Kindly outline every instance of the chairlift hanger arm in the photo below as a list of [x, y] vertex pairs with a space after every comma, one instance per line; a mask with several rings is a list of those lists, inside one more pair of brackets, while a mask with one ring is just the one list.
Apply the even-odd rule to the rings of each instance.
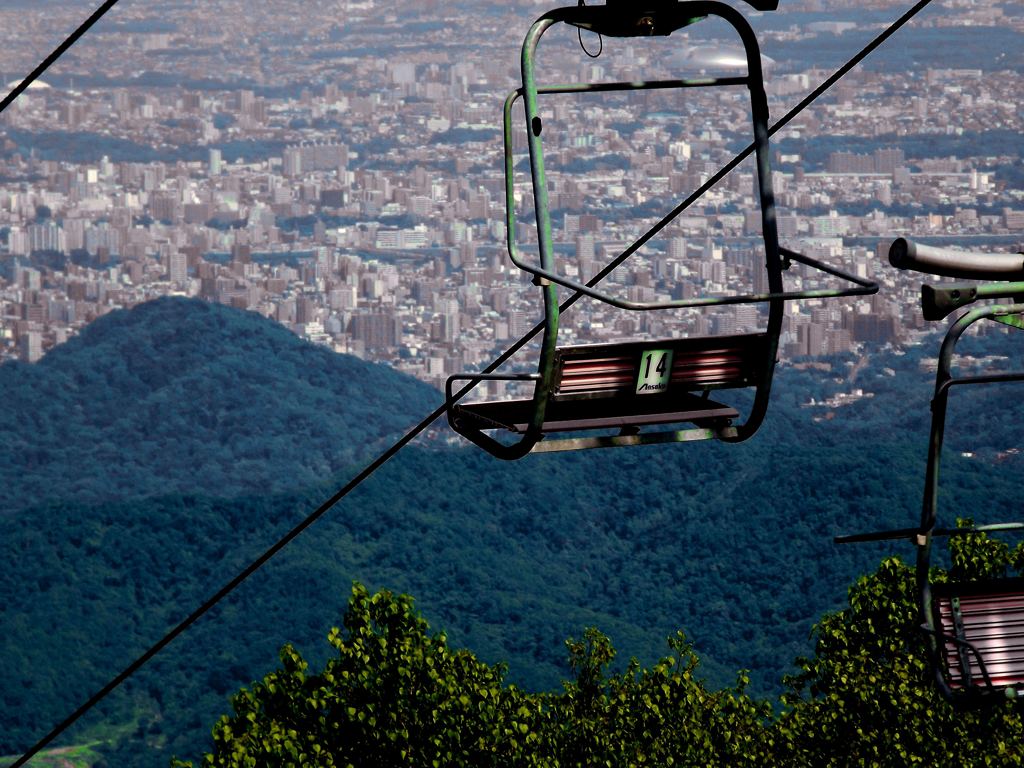
[[[931, 0], [918, 0], [915, 4], [866, 45], [854, 56], [821, 83], [792, 108], [779, 120], [773, 124], [768, 134], [773, 135], [789, 124], [794, 118], [859, 64], [930, 4]], [[588, 286], [595, 286], [643, 245], [655, 234], [661, 231], [673, 219], [699, 199], [747, 158], [756, 152], [757, 141], [751, 143], [658, 222], [646, 236], [627, 249], [588, 282]], [[565, 312], [585, 294], [576, 293], [564, 302], [559, 311]], [[765, 2], [763, 8], [755, 4], [759, 10], [772, 10], [778, 3]], [[532, 330], [534, 335], [540, 331], [539, 325]]]
[[[555, 9], [543, 15], [534, 23], [526, 36], [521, 50], [522, 90], [527, 120], [527, 134], [540, 254], [540, 269], [554, 273], [554, 263], [549, 201], [541, 140], [542, 124], [537, 101], [541, 86], [537, 83], [535, 63], [536, 51], [545, 32], [556, 23], [567, 20], [584, 21], [588, 18], [627, 13], [625, 1], [619, 0], [612, 6], [577, 6]], [[716, 16], [731, 25], [743, 44], [747, 62], [746, 84], [751, 95], [751, 107], [760, 177], [770, 172], [766, 152], [768, 111], [762, 76], [760, 50], [755, 34], [746, 19], [733, 7], [714, 0], [694, 0], [682, 3], [652, 0], [659, 13], [675, 13], [682, 7], [688, 15]], [[517, 96], [511, 94], [505, 101], [505, 146], [507, 207], [514, 205], [514, 189], [512, 189], [511, 106]], [[630, 4], [629, 14], [643, 13], [649, 0]], [[775, 233], [774, 218], [764, 224]], [[514, 239], [514, 226], [509, 226], [509, 237]], [[769, 261], [777, 261], [778, 253], [769, 255]], [[634, 89], [633, 84], [626, 84], [625, 89]], [[780, 290], [775, 286], [770, 286], [773, 291]]]
[[[976, 322], [1004, 314], [1024, 314], [1024, 304], [1012, 305], [989, 305], [971, 310], [956, 320], [950, 327], [944, 337], [939, 352], [934, 395], [932, 401], [932, 416], [929, 440], [924, 495], [920, 528], [924, 531], [932, 530], [936, 526], [938, 489], [938, 470], [943, 445], [949, 390], [954, 386], [966, 384], [981, 384], [999, 382], [1024, 381], [1024, 371], [1019, 371], [979, 376], [953, 377], [952, 370], [956, 345], [966, 330]], [[921, 556], [927, 561], [928, 555], [926, 546]]]
[[[539, 136], [543, 126], [537, 113], [536, 96], [553, 93], [575, 93], [591, 91], [619, 91], [733, 85], [747, 85], [751, 92], [756, 134], [761, 117], [767, 118], [757, 41], [745, 19], [731, 7], [714, 1], [685, 3], [687, 13], [719, 16], [732, 25], [741, 38], [747, 55], [748, 69], [746, 76], [736, 77], [587, 84], [583, 83], [542, 86], [536, 84], [533, 74], [533, 55], [542, 35], [551, 25], [560, 21], [576, 23], [591, 14], [643, 14], [648, 5], [674, 9], [678, 4], [672, 0], [625, 3], [621, 0], [608, 6], [584, 6], [556, 9], [541, 17], [534, 25], [524, 43], [522, 56], [524, 87], [512, 92], [505, 100], [503, 114], [506, 191], [506, 236], [510, 258], [516, 266], [543, 281], [548, 281], [621, 309], [637, 311], [686, 308], [875, 294], [878, 289], [877, 283], [861, 279], [785, 249], [767, 259], [771, 263], [780, 255], [855, 284], [857, 288], [788, 292], [783, 291], [780, 276], [778, 288], [767, 293], [715, 298], [684, 299], [665, 302], [639, 302], [620, 299], [604, 291], [558, 274], [554, 267], [550, 239], [551, 223], [549, 218], [543, 156], [539, 144]], [[534, 114], [528, 132], [541, 252], [540, 265], [530, 264], [521, 257], [515, 239], [516, 234], [512, 108], [516, 100], [525, 95], [528, 113]], [[663, 220], [639, 237], [624, 253], [630, 252], [665, 225]], [[778, 2], [750, 3], [762, 10], [774, 9]]]

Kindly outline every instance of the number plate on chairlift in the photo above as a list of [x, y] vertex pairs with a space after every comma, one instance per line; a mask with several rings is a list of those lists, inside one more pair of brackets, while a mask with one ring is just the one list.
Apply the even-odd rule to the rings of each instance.
[[653, 394], [667, 392], [671, 376], [673, 353], [671, 349], [645, 350], [641, 357], [636, 389], [636, 394]]

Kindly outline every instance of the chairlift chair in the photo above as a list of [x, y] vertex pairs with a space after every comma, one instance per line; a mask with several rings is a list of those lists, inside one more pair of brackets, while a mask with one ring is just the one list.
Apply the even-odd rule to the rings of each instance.
[[[545, 307], [538, 368], [535, 374], [473, 373], [448, 377], [446, 391], [449, 423], [455, 431], [499, 458], [514, 459], [536, 452], [709, 439], [737, 442], [751, 437], [762, 423], [767, 407], [786, 300], [872, 294], [878, 285], [779, 246], [769, 161], [768, 111], [758, 43], [751, 28], [740, 12], [720, 2], [699, 0], [609, 0], [608, 4], [565, 7], [545, 13], [534, 23], [524, 41], [521, 59], [523, 86], [509, 94], [503, 107], [507, 243], [510, 259], [540, 287]], [[750, 96], [768, 292], [648, 302], [626, 300], [564, 275], [556, 268], [542, 138], [545, 132], [538, 104], [539, 97], [553, 94], [746, 86]], [[655, 81], [538, 85], [534, 60], [540, 38], [559, 22], [608, 37], [668, 36], [711, 15], [731, 24], [745, 47], [746, 75]], [[619, 341], [608, 344], [558, 346], [558, 285], [623, 310], [641, 311], [758, 303], [769, 305], [765, 330], [738, 336]], [[516, 244], [512, 108], [521, 97], [524, 101], [534, 206], [538, 235], [539, 264], [528, 263]], [[794, 261], [851, 283], [854, 287], [785, 292], [782, 274]], [[532, 398], [460, 403], [467, 390], [485, 380], [533, 382]], [[752, 388], [755, 396], [746, 418], [737, 424], [738, 410], [709, 398], [713, 389]], [[747, 0], [757, 10], [774, 10], [778, 0]], [[501, 442], [489, 432], [519, 436], [514, 443]], [[454, 383], [470, 382], [456, 394]], [[605, 430], [598, 436], [577, 433]]]
[[1024, 328], [1024, 254], [974, 253], [925, 245], [899, 238], [890, 247], [889, 258], [893, 266], [926, 274], [993, 282], [926, 285], [922, 287], [923, 316], [929, 321], [945, 321], [952, 313], [984, 299], [1009, 299], [970, 309], [950, 325], [940, 348], [933, 401], [921, 519], [919, 527], [835, 537], [837, 543], [909, 539], [916, 547], [916, 573], [923, 632], [927, 635], [930, 661], [939, 692], [955, 706], [969, 709], [1008, 699], [1024, 702], [1024, 578], [997, 578], [971, 582], [930, 582], [932, 539], [986, 532], [1024, 530], [1024, 522], [980, 524], [954, 528], [937, 526], [938, 480], [949, 392], [955, 386], [1024, 381], [1024, 371], [955, 377], [951, 371], [956, 343], [970, 326], [982, 321], [998, 322], [1014, 328]]

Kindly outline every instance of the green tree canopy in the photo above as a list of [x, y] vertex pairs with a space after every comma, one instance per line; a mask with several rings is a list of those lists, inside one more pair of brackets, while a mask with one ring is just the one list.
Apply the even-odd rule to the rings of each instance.
[[[716, 764], [742, 765], [762, 736], [760, 722], [770, 713], [765, 705], [755, 705], [743, 692], [743, 677], [736, 689], [710, 693], [696, 677], [697, 658], [680, 634], [669, 642], [673, 653], [643, 672], [634, 660], [624, 673], [612, 675], [607, 670], [616, 653], [607, 637], [591, 628], [582, 641], [567, 642], [575, 679], [565, 683], [563, 694], [531, 694], [503, 684], [504, 666], [484, 664], [468, 651], [450, 649], [444, 634], [429, 634], [427, 623], [414, 612], [411, 598], [382, 591], [373, 595], [356, 583], [344, 619], [344, 631], [333, 629], [327, 638], [335, 652], [318, 674], [309, 673], [308, 664], [291, 645], [280, 652], [281, 667], [232, 698], [234, 715], [222, 717], [213, 730], [214, 750], [203, 759], [203, 766], [486, 766], [699, 765], [713, 757]], [[179, 768], [192, 763], [174, 762]]]
[[[914, 570], [895, 558], [884, 559], [876, 573], [861, 578], [850, 590], [850, 607], [824, 617], [815, 629], [817, 639], [814, 657], [798, 660], [799, 673], [786, 679], [785, 709], [775, 723], [778, 764], [789, 766], [999, 766], [1024, 764], [1024, 730], [1019, 709], [1009, 701], [978, 712], [958, 712], [938, 694], [926, 658], [925, 636], [921, 631]], [[970, 536], [978, 548], [970, 558], [998, 553], [987, 536]], [[933, 578], [944, 579], [948, 576], [937, 569]], [[992, 559], [988, 559], [988, 571], [998, 567]]]
[[[670, 654], [645, 670], [633, 659], [621, 673], [610, 672], [616, 653], [607, 636], [589, 628], [580, 640], [567, 641], [572, 676], [558, 693], [529, 693], [504, 683], [505, 666], [484, 664], [468, 651], [450, 649], [444, 634], [431, 634], [409, 598], [384, 591], [372, 594], [356, 583], [344, 619], [344, 631], [333, 629], [328, 638], [334, 652], [319, 673], [309, 673], [308, 664], [291, 645], [281, 649], [281, 667], [232, 698], [234, 714], [222, 717], [213, 730], [213, 750], [203, 758], [203, 766], [710, 766], [1007, 766], [1024, 764], [1024, 727], [1019, 706], [1006, 699], [980, 711], [960, 712], [939, 696], [927, 665], [913, 570], [894, 557], [850, 587], [848, 608], [826, 615], [815, 628], [815, 655], [797, 660], [798, 672], [786, 678], [780, 709], [747, 696], [744, 672], [733, 687], [710, 691], [698, 677], [698, 659], [681, 633], [669, 639]], [[1024, 562], [1023, 547], [1013, 549], [981, 533], [956, 538], [951, 571], [934, 570], [934, 580], [963, 580], [1012, 572]]]

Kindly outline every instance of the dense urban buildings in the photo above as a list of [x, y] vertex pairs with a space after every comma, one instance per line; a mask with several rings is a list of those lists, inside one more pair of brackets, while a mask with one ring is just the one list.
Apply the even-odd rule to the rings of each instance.
[[[518, 83], [517, 48], [528, 24], [548, 3], [245, 2], [232, 0], [199, 3], [181, 1], [122, 4], [0, 117], [0, 358], [32, 362], [104, 313], [166, 294], [196, 296], [264, 314], [311, 341], [394, 366], [439, 386], [448, 374], [478, 369], [540, 318], [537, 290], [508, 262], [500, 128], [502, 99]], [[882, 256], [895, 235], [932, 236], [962, 247], [1014, 249], [1024, 237], [1024, 180], [1020, 152], [1022, 73], [1018, 61], [988, 50], [987, 56], [936, 57], [921, 68], [885, 63], [855, 71], [775, 137], [773, 177], [783, 244], [884, 283], [878, 297], [792, 306], [784, 328], [783, 353], [790, 358], [848, 351], [867, 341], [893, 341], [921, 326], [915, 280], [896, 276]], [[741, 90], [682, 98], [676, 93], [554, 99], [544, 110], [556, 243], [567, 275], [587, 279], [728, 161], [750, 139], [746, 94]], [[733, 172], [607, 280], [609, 287], [632, 299], [746, 291], [761, 286], [759, 217], [749, 162]], [[756, 19], [766, 56], [770, 105], [775, 120], [832, 71], [835, 44], [849, 56], [904, 8], [895, 2], [862, 3], [831, 21], [832, 5], [805, 1]], [[702, 40], [699, 26], [665, 41], [605, 41], [607, 55], [592, 60], [567, 36], [543, 51], [556, 80], [665, 78], [705, 71], [731, 43]], [[758, 325], [756, 306], [708, 312], [630, 313], [582, 302], [565, 327], [566, 340], [589, 341], [667, 334], [725, 333]], [[83, 10], [69, 6], [0, 11], [15, 45], [0, 55], [0, 69], [9, 80], [31, 69], [58, 42], [51, 17], [73, 29]], [[901, 35], [938, 40], [967, 28], [998, 28], [1019, 43], [1024, 17], [1009, 6], [970, 0], [940, 1]], [[518, 170], [516, 239], [528, 253], [535, 240], [522, 134], [513, 147]], [[808, 285], [808, 277], [794, 267], [788, 285]]]

